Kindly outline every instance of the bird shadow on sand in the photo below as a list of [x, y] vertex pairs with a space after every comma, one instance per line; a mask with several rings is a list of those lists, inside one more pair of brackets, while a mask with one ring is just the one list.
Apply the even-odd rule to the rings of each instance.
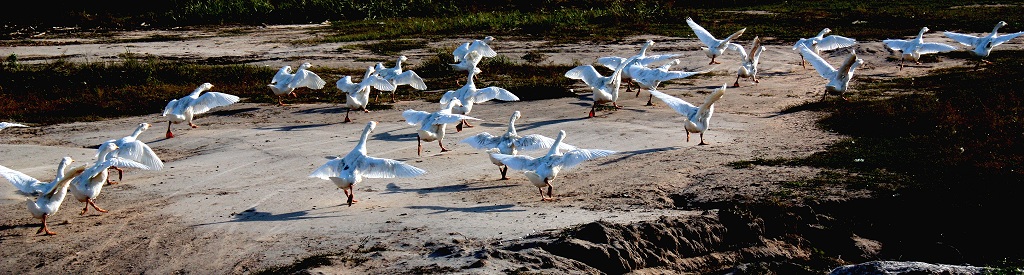
[[[411, 132], [407, 129], [395, 129], [397, 130], [384, 131], [378, 132], [372, 135], [374, 140], [395, 141], [406, 141], [417, 140], [418, 134], [413, 129]], [[398, 131], [404, 131], [409, 133], [397, 135], [392, 133]]]
[[260, 130], [285, 131], [292, 131], [299, 130], [299, 131], [311, 128], [314, 128], [328, 126], [334, 124], [326, 123], [318, 123], [320, 124], [298, 125], [291, 126], [269, 127], [257, 127], [253, 129]]
[[438, 193], [450, 193], [470, 191], [475, 191], [502, 188], [507, 188], [519, 186], [514, 184], [483, 186], [476, 186], [472, 187], [466, 184], [457, 184], [437, 187], [419, 188], [404, 188], [393, 183], [389, 183], [386, 188], [385, 194], [390, 193], [399, 193], [414, 192], [419, 194]]
[[599, 164], [602, 165], [615, 163], [638, 155], [659, 152], [673, 150], [681, 149], [681, 147], [677, 147], [673, 146], [674, 147], [668, 147], [654, 148], [639, 150], [619, 152], [611, 156], [618, 156], [617, 158], [609, 159]]
[[466, 207], [437, 206], [407, 206], [406, 209], [416, 209], [433, 210], [435, 211], [427, 214], [434, 214], [452, 211], [474, 213], [486, 213], [509, 212], [520, 212], [527, 211], [524, 209], [512, 209], [516, 205], [508, 204], [501, 205], [480, 206]]
[[348, 109], [348, 107], [340, 106], [342, 107], [336, 106], [330, 107], [320, 107], [302, 110], [294, 111], [293, 114], [340, 114], [345, 113]]
[[204, 116], [230, 116], [242, 113], [260, 110], [260, 108], [239, 108], [241, 109], [227, 110], [221, 110], [208, 113], [209, 114], [204, 114]]
[[250, 208], [239, 213], [231, 213], [231, 220], [225, 221], [200, 224], [194, 226], [201, 226], [219, 224], [234, 222], [248, 222], [271, 221], [287, 221], [313, 219], [338, 217], [342, 216], [310, 216], [309, 210], [296, 211], [287, 213], [275, 214], [268, 212], [257, 211], [255, 208]]

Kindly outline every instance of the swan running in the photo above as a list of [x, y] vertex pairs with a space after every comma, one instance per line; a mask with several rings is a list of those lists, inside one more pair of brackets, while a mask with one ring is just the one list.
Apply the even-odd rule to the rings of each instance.
[[326, 85], [326, 81], [313, 72], [308, 70], [312, 65], [308, 62], [301, 64], [294, 74], [289, 72], [291, 66], [283, 66], [273, 78], [270, 84], [267, 85], [279, 99], [279, 106], [285, 106], [281, 98], [285, 95], [289, 95], [296, 96], [294, 91], [303, 87], [317, 90], [321, 89]]
[[761, 53], [766, 49], [761, 44], [759, 37], [755, 37], [752, 43], [749, 53], [745, 51], [742, 47], [738, 51], [741, 55], [742, 63], [738, 70], [736, 81], [732, 87], [740, 87], [738, 80], [742, 77], [748, 77], [755, 83], [760, 83], [756, 76], [758, 69], [759, 60]]
[[[476, 103], [481, 103], [495, 99], [506, 101], [519, 101], [520, 99], [514, 94], [503, 88], [492, 86], [481, 89], [476, 88], [474, 80], [475, 71], [469, 71], [466, 84], [458, 90], [448, 91], [440, 98], [440, 102], [443, 106], [453, 99], [458, 99], [462, 103], [451, 108], [453, 114], [469, 115]], [[467, 127], [474, 127], [466, 121], [462, 119], [456, 126], [457, 131], [461, 131], [464, 125]]]
[[824, 93], [821, 100], [824, 101], [828, 93], [831, 92], [839, 94], [842, 99], [847, 100], [843, 95], [848, 89], [850, 80], [852, 79], [856, 68], [863, 64], [864, 60], [857, 57], [856, 52], [851, 49], [850, 54], [840, 67], [836, 69], [811, 50], [801, 45], [801, 51], [802, 55], [817, 71], [821, 77], [829, 81], [826, 85]]
[[[85, 170], [85, 166], [73, 168], [66, 176], [62, 170], [52, 185], [52, 186], [34, 200], [30, 199], [26, 199], [26, 207], [33, 217], [41, 220], [41, 225], [37, 233], [43, 233], [47, 235], [55, 235], [56, 233], [50, 230], [46, 222], [47, 218], [57, 212], [66, 196], [68, 192], [68, 188], [72, 179], [78, 176]], [[73, 160], [69, 157], [64, 157], [61, 162], [61, 166], [69, 165]]]
[[684, 127], [687, 138], [686, 142], [689, 142], [691, 133], [700, 133], [700, 143], [697, 145], [707, 145], [703, 137], [704, 133], [709, 129], [709, 123], [714, 111], [714, 103], [718, 101], [724, 94], [726, 89], [726, 84], [715, 90], [706, 98], [703, 104], [699, 107], [679, 98], [654, 90], [650, 90], [654, 97], [658, 97], [678, 113], [684, 116]]
[[437, 140], [442, 152], [446, 152], [450, 150], [444, 147], [442, 141], [444, 137], [447, 124], [458, 122], [462, 120], [480, 120], [476, 118], [464, 115], [451, 113], [454, 106], [461, 105], [461, 101], [456, 98], [452, 98], [445, 107], [438, 111], [431, 113], [409, 109], [403, 112], [402, 115], [410, 125], [419, 125], [420, 127], [417, 131], [418, 144], [417, 155], [420, 156], [422, 151], [422, 141], [432, 141]]
[[[671, 66], [675, 65], [681, 62], [677, 59], [670, 63], [655, 69], [638, 66], [631, 66], [625, 70], [630, 71], [633, 76], [632, 81], [637, 83], [640, 88], [651, 90], [657, 89], [661, 82], [676, 79], [684, 78], [701, 73], [699, 72], [670, 71]], [[653, 95], [650, 95], [646, 106], [652, 106], [654, 105], [652, 101]], [[636, 96], [638, 97], [640, 93], [640, 89], [638, 87]]]
[[175, 137], [171, 131], [171, 123], [175, 124], [183, 122], [187, 122], [191, 128], [197, 128], [198, 126], [192, 123], [194, 116], [208, 111], [213, 108], [229, 105], [239, 101], [239, 97], [233, 95], [217, 92], [210, 92], [200, 95], [202, 93], [214, 87], [209, 83], [204, 83], [188, 95], [179, 99], [174, 99], [170, 101], [164, 109], [162, 115], [168, 119], [168, 128], [166, 134], [166, 139]]
[[402, 62], [409, 60], [406, 56], [402, 55], [397, 60], [394, 67], [384, 67], [383, 63], [377, 63], [375, 66], [376, 74], [390, 82], [396, 89], [392, 91], [392, 97], [391, 102], [396, 102], [395, 95], [397, 88], [402, 85], [408, 85], [418, 90], [425, 90], [427, 87], [422, 78], [412, 70], [402, 70]]
[[[622, 72], [621, 78], [627, 83], [626, 92], [631, 92], [632, 81], [633, 77], [631, 73], [631, 68], [637, 67], [646, 68], [651, 65], [678, 57], [680, 54], [647, 55], [647, 51], [655, 42], [652, 40], [647, 40], [641, 48], [640, 52], [630, 58], [635, 58], [633, 64], [629, 64], [626, 69]], [[596, 62], [613, 71], [629, 58], [626, 58], [615, 56], [599, 57]], [[637, 89], [637, 97], [639, 94], [639, 86]]]
[[[852, 46], [856, 43], [855, 39], [842, 36], [834, 35], [824, 36], [832, 31], [828, 28], [824, 28], [818, 35], [808, 38], [801, 38], [795, 43], [792, 49], [799, 51], [799, 46], [802, 45], [810, 49], [816, 54], [820, 55], [821, 51], [828, 51]], [[806, 68], [806, 61], [801, 54], [801, 64], [803, 68]]]
[[746, 28], [744, 28], [721, 40], [717, 39], [705, 29], [696, 23], [690, 17], [686, 17], [686, 22], [694, 32], [701, 42], [708, 46], [702, 48], [711, 60], [708, 65], [717, 64], [721, 64], [715, 61], [716, 57], [724, 54], [727, 49], [739, 50], [740, 45], [730, 42], [736, 39], [741, 35], [742, 35]]
[[17, 123], [5, 122], [0, 122], [0, 130], [11, 127], [29, 127], [29, 126]]
[[350, 76], [346, 76], [336, 82], [337, 88], [347, 94], [345, 105], [347, 108], [344, 122], [350, 122], [349, 113], [353, 110], [363, 110], [365, 114], [369, 112], [366, 108], [369, 101], [369, 95], [373, 87], [374, 88], [385, 91], [394, 91], [396, 87], [382, 77], [375, 75], [375, 71], [374, 67], [368, 67], [363, 79], [358, 83], [353, 83]]
[[140, 163], [130, 160], [115, 156], [112, 154], [120, 148], [115, 143], [107, 143], [100, 146], [100, 155], [98, 159], [93, 165], [89, 166], [79, 175], [72, 180], [70, 189], [72, 194], [78, 201], [85, 203], [85, 208], [81, 211], [80, 215], [85, 215], [91, 205], [98, 212], [106, 213], [108, 211], [98, 207], [95, 203], [95, 199], [100, 193], [104, 185], [113, 183], [108, 178], [108, 169], [113, 166], [151, 170], [149, 167]]
[[355, 201], [353, 186], [361, 182], [363, 178], [378, 178], [413, 177], [425, 174], [424, 170], [402, 162], [391, 159], [371, 157], [367, 155], [366, 142], [370, 133], [376, 126], [376, 121], [369, 121], [364, 129], [359, 142], [353, 150], [343, 157], [330, 160], [312, 172], [309, 176], [326, 180], [331, 180], [338, 188], [343, 190], [347, 198], [347, 203], [350, 207]]
[[[522, 155], [512, 155], [496, 153], [491, 155], [500, 161], [511, 169], [524, 171], [525, 176], [539, 189], [543, 201], [550, 201], [554, 200], [552, 192], [553, 187], [551, 183], [562, 169], [568, 169], [573, 168], [585, 161], [599, 157], [607, 156], [616, 153], [615, 151], [596, 149], [577, 149], [571, 150], [563, 154], [560, 151], [560, 146], [566, 134], [564, 130], [560, 130], [559, 133], [549, 151], [546, 155], [538, 158]], [[547, 196], [545, 196], [542, 187], [547, 187]]]
[[[115, 140], [113, 139], [105, 141], [100, 147], [107, 143], [116, 144], [119, 149], [113, 152], [114, 156], [120, 157], [138, 162], [144, 164], [152, 170], [160, 170], [163, 166], [162, 161], [148, 145], [138, 139], [138, 136], [144, 131], [150, 128], [150, 123], [141, 123], [131, 135]], [[123, 170], [115, 165], [110, 168], [117, 170], [119, 174], [119, 182], [123, 177]], [[95, 157], [99, 157], [101, 150], [97, 150]]]
[[998, 34], [998, 28], [1008, 25], [1005, 21], [1001, 21], [996, 24], [991, 33], [985, 36], [981, 37], [953, 32], [944, 32], [945, 36], [966, 46], [970, 46], [974, 49], [970, 52], [976, 56], [983, 57], [982, 61], [989, 64], [992, 63], [984, 59], [988, 57], [992, 49], [997, 46], [1021, 35], [1024, 34], [1024, 32], [1019, 32], [1001, 35]]
[[592, 97], [594, 101], [588, 117], [594, 117], [596, 108], [598, 104], [610, 103], [617, 109], [622, 107], [616, 104], [619, 94], [619, 90], [621, 83], [621, 75], [627, 65], [632, 64], [636, 57], [623, 61], [614, 71], [612, 75], [606, 77], [599, 74], [595, 67], [591, 65], [580, 65], [566, 72], [565, 77], [572, 79], [583, 80], [593, 91]]
[[[514, 125], [515, 121], [521, 117], [520, 111], [515, 111], [510, 118], [507, 131], [502, 136], [494, 136], [486, 131], [464, 139], [460, 142], [466, 143], [475, 148], [487, 150], [489, 158], [493, 164], [497, 165], [501, 174], [501, 180], [508, 180], [507, 173], [508, 167], [495, 158], [492, 154], [497, 153], [508, 155], [517, 155], [519, 150], [529, 151], [531, 150], [548, 149], [553, 145], [555, 140], [545, 136], [537, 134], [532, 134], [521, 136], [518, 134]], [[560, 143], [563, 150], [572, 150], [577, 148], [568, 144]]]
[[894, 39], [887, 39], [882, 42], [889, 48], [893, 50], [897, 50], [901, 52], [900, 69], [901, 71], [906, 60], [910, 60], [915, 61], [916, 64], [920, 64], [919, 59], [921, 55], [946, 52], [952, 51], [958, 49], [954, 46], [933, 42], [923, 42], [923, 34], [930, 29], [926, 27], [922, 27], [917, 36], [913, 39], [908, 40]]
[[480, 53], [475, 51], [468, 52], [463, 59], [457, 63], [453, 64], [448, 64], [456, 71], [467, 71], [472, 70], [474, 73], [474, 75], [483, 72], [476, 66], [478, 66], [483, 57]]
[[20, 193], [27, 195], [38, 195], [48, 191], [54, 187], [58, 182], [66, 176], [66, 168], [74, 161], [69, 157], [65, 157], [59, 162], [55, 178], [49, 182], [43, 182], [21, 172], [0, 165], [0, 176], [8, 180], [14, 187], [18, 189]]

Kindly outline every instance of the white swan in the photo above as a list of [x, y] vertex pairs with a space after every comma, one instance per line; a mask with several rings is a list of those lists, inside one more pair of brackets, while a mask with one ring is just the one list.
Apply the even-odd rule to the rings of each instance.
[[453, 51], [453, 56], [454, 62], [458, 63], [466, 59], [469, 52], [477, 52], [482, 57], [494, 57], [498, 54], [488, 45], [495, 39], [491, 36], [487, 36], [482, 40], [475, 40], [470, 42], [466, 42], [457, 47]]
[[[144, 164], [152, 170], [159, 170], [164, 166], [161, 160], [149, 146], [140, 140], [138, 140], [138, 136], [144, 131], [150, 128], [150, 123], [141, 123], [131, 135], [118, 139], [113, 139], [103, 142], [116, 144], [119, 149], [113, 152], [114, 156], [125, 158]], [[119, 181], [123, 178], [123, 170], [115, 166], [111, 167], [119, 172]], [[101, 150], [98, 149], [95, 157], [99, 157]], [[104, 146], [101, 143], [100, 147]]]
[[837, 93], [845, 100], [844, 94], [847, 90], [850, 82], [853, 77], [856, 68], [863, 64], [864, 60], [857, 57], [856, 52], [851, 49], [850, 54], [838, 69], [835, 68], [811, 50], [801, 45], [801, 52], [803, 57], [814, 67], [821, 77], [829, 81], [826, 85], [822, 100], [824, 100], [829, 92]]
[[7, 122], [0, 122], [0, 130], [11, 127], [29, 127], [29, 126], [17, 123]]
[[303, 87], [317, 90], [321, 89], [326, 85], [326, 81], [313, 72], [308, 70], [312, 65], [308, 61], [299, 67], [294, 74], [288, 72], [289, 66], [282, 67], [273, 78], [271, 84], [267, 85], [279, 99], [279, 106], [285, 105], [282, 101], [282, 96], [291, 94], [295, 98], [294, 91]]
[[174, 136], [171, 130], [171, 123], [175, 124], [183, 122], [187, 122], [191, 128], [197, 128], [198, 126], [192, 123], [194, 116], [208, 111], [213, 108], [229, 105], [237, 102], [241, 99], [236, 96], [224, 93], [216, 92], [208, 92], [201, 94], [214, 86], [209, 83], [204, 83], [188, 95], [179, 99], [174, 99], [169, 102], [164, 109], [162, 115], [168, 119], [168, 128], [166, 134], [166, 138], [173, 138]]
[[[672, 62], [661, 66], [657, 68], [648, 68], [640, 66], [631, 66], [625, 70], [630, 71], [633, 76], [632, 81], [637, 83], [639, 87], [648, 90], [655, 90], [661, 84], [659, 83], [670, 80], [684, 78], [701, 73], [699, 72], [673, 71], [669, 70], [671, 66], [679, 64], [681, 62], [677, 59]], [[647, 106], [654, 106], [651, 95], [647, 103]], [[640, 93], [640, 89], [638, 89], [636, 95], [638, 97]]]
[[723, 86], [715, 90], [707, 97], [702, 105], [696, 106], [679, 98], [654, 90], [650, 91], [654, 97], [658, 97], [678, 113], [684, 116], [684, 127], [687, 137], [687, 142], [689, 142], [691, 133], [700, 133], [700, 143], [697, 145], [707, 145], [703, 137], [704, 133], [709, 129], [709, 123], [714, 111], [714, 103], [718, 101], [724, 94], [727, 86], [723, 84]]
[[85, 207], [80, 214], [83, 215], [87, 212], [90, 206], [100, 212], [106, 213], [108, 211], [98, 207], [95, 203], [95, 199], [100, 193], [104, 184], [112, 184], [108, 177], [108, 168], [113, 166], [151, 170], [149, 167], [137, 162], [119, 157], [114, 156], [113, 152], [119, 149], [117, 145], [113, 143], [107, 143], [100, 146], [100, 155], [96, 162], [89, 166], [79, 175], [72, 180], [70, 189], [72, 194], [79, 202], [85, 202]]
[[621, 74], [627, 65], [631, 64], [636, 58], [630, 58], [620, 64], [611, 75], [606, 77], [599, 74], [595, 67], [591, 65], [580, 65], [566, 72], [565, 77], [572, 79], [583, 80], [593, 91], [592, 97], [594, 101], [588, 117], [594, 117], [596, 108], [598, 104], [611, 103], [614, 108], [621, 108], [616, 102], [619, 95], [619, 89], [622, 81]]
[[424, 170], [402, 162], [391, 159], [371, 157], [367, 155], [366, 142], [370, 133], [376, 126], [376, 121], [369, 121], [365, 127], [358, 143], [345, 157], [331, 159], [313, 172], [308, 176], [332, 181], [338, 188], [343, 190], [347, 197], [347, 203], [350, 207], [355, 201], [353, 186], [361, 182], [364, 178], [380, 178], [413, 177], [425, 174]]
[[408, 85], [418, 90], [425, 90], [427, 87], [422, 78], [412, 70], [402, 70], [402, 62], [409, 60], [406, 56], [402, 55], [397, 60], [394, 67], [384, 67], [383, 63], [377, 63], [375, 66], [376, 74], [388, 81], [397, 88], [396, 89], [392, 91], [392, 97], [391, 102], [396, 102], [395, 95], [398, 86], [404, 85]]
[[[551, 183], [557, 176], [562, 169], [568, 169], [573, 168], [585, 161], [599, 157], [607, 156], [616, 153], [615, 151], [596, 149], [577, 149], [571, 150], [563, 154], [560, 151], [560, 146], [566, 134], [564, 130], [560, 130], [558, 135], [555, 140], [548, 153], [544, 156], [537, 158], [524, 155], [492, 154], [493, 157], [499, 160], [511, 169], [524, 171], [524, 173], [531, 183], [537, 187], [541, 194], [542, 201], [549, 201], [554, 200], [552, 192], [553, 187]], [[542, 187], [548, 187], [547, 196], [545, 196]]]
[[761, 44], [759, 37], [755, 37], [752, 43], [750, 51], [747, 52], [741, 47], [739, 51], [741, 54], [741, 64], [737, 72], [737, 77], [733, 87], [739, 87], [739, 80], [741, 77], [750, 78], [752, 82], [759, 83], [757, 76], [760, 55], [766, 49]]
[[[41, 220], [41, 226], [37, 233], [43, 233], [47, 235], [55, 235], [55, 232], [49, 230], [46, 219], [58, 211], [67, 194], [71, 180], [78, 176], [85, 170], [85, 166], [73, 168], [67, 175], [59, 176], [46, 192], [40, 195], [34, 200], [30, 199], [26, 199], [26, 207], [33, 217]], [[66, 165], [74, 161], [69, 157], [65, 157], [60, 164]]]
[[64, 157], [58, 164], [56, 175], [52, 181], [48, 182], [43, 182], [21, 172], [0, 165], [0, 176], [6, 179], [23, 194], [28, 195], [37, 195], [48, 191], [62, 179], [65, 178], [67, 165], [70, 165], [73, 160], [69, 157]]
[[[507, 180], [507, 173], [508, 167], [504, 165], [501, 161], [491, 155], [497, 153], [508, 155], [517, 155], [519, 150], [529, 151], [531, 150], [548, 149], [553, 145], [555, 140], [545, 136], [537, 134], [532, 134], [521, 136], [517, 133], [514, 122], [521, 117], [521, 111], [515, 111], [510, 118], [507, 131], [502, 136], [495, 136], [487, 132], [483, 132], [464, 139], [460, 142], [466, 143], [475, 148], [487, 150], [488, 156], [492, 163], [498, 166], [501, 176], [501, 180]], [[571, 150], [576, 149], [574, 146], [563, 143], [560, 143], [561, 149], [566, 150]]]
[[[639, 53], [631, 57], [630, 58], [635, 58], [633, 63], [628, 65], [626, 69], [622, 72], [621, 77], [627, 83], [626, 92], [630, 92], [633, 78], [630, 68], [635, 67], [639, 67], [646, 68], [651, 65], [678, 57], [681, 54], [646, 55], [648, 50], [655, 42], [652, 40], [646, 40]], [[625, 58], [616, 56], [599, 57], [596, 62], [613, 71], [629, 58]], [[639, 95], [639, 89], [638, 87], [637, 96]]]
[[[856, 40], [851, 38], [835, 35], [830, 35], [826, 37], [825, 35], [831, 32], [830, 28], [825, 28], [814, 37], [799, 39], [794, 45], [792, 49], [799, 51], [799, 46], [803, 45], [819, 55], [820, 55], [821, 51], [828, 51], [853, 46], [856, 42]], [[806, 69], [805, 60], [801, 54], [801, 64]]]
[[467, 52], [466, 56], [457, 63], [453, 64], [448, 64], [456, 71], [467, 71], [472, 70], [476, 74], [483, 72], [477, 67], [482, 59], [483, 56], [479, 53], [475, 51], [472, 51], [468, 53]]
[[394, 91], [396, 87], [388, 81], [377, 75], [376, 76], [374, 67], [368, 67], [363, 79], [358, 83], [353, 83], [350, 76], [346, 76], [336, 82], [337, 88], [346, 93], [346, 100], [345, 105], [347, 108], [344, 122], [350, 122], [349, 113], [353, 110], [363, 110], [365, 114], [369, 112], [366, 108], [369, 101], [369, 94], [373, 88], [386, 91]]
[[[999, 45], [1024, 34], [1024, 32], [1019, 32], [1001, 35], [998, 34], [998, 29], [1008, 24], [1004, 21], [999, 21], [995, 26], [990, 34], [982, 37], [948, 31], [944, 32], [945, 36], [966, 46], [973, 47], [972, 54], [983, 58], [987, 58], [994, 47]], [[982, 59], [982, 62], [991, 63], [983, 59]]]
[[[516, 95], [501, 87], [491, 86], [486, 88], [478, 89], [475, 85], [474, 79], [475, 71], [469, 71], [466, 84], [457, 90], [451, 91], [447, 91], [440, 100], [441, 105], [447, 104], [453, 99], [459, 99], [461, 104], [455, 105], [452, 109], [453, 114], [469, 115], [476, 103], [481, 103], [495, 99], [506, 101], [517, 101], [521, 100]], [[474, 127], [467, 122], [469, 121], [462, 120], [456, 126], [457, 131], [461, 131], [464, 125], [467, 127]]]
[[920, 65], [919, 59], [921, 55], [953, 51], [957, 49], [955, 46], [933, 42], [923, 42], [923, 34], [930, 29], [926, 27], [922, 27], [920, 30], [918, 35], [913, 39], [908, 40], [896, 39], [887, 39], [882, 42], [889, 48], [893, 50], [897, 50], [901, 52], [900, 70], [904, 67], [904, 62], [909, 59]]
[[462, 120], [478, 120], [480, 119], [464, 115], [452, 113], [452, 107], [462, 104], [459, 99], [452, 98], [445, 107], [438, 111], [431, 113], [409, 109], [403, 112], [402, 115], [410, 125], [419, 125], [420, 127], [417, 131], [418, 145], [417, 154], [421, 156], [422, 146], [422, 141], [432, 141], [437, 140], [442, 152], [450, 151], [444, 147], [442, 141], [445, 134], [446, 124], [458, 122]]
[[708, 47], [701, 47], [711, 59], [709, 65], [721, 63], [715, 61], [715, 58], [725, 53], [725, 50], [730, 49], [736, 50], [740, 45], [730, 42], [743, 34], [746, 28], [744, 28], [723, 39], [717, 39], [706, 30], [695, 22], [690, 17], [686, 17], [686, 22], [694, 32], [701, 42], [705, 44]]

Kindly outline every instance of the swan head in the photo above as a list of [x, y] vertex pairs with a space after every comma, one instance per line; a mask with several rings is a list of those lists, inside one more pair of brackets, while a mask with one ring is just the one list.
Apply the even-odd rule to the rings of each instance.
[[997, 24], [998, 27], [1002, 27], [1008, 25], [1005, 21], [999, 21]]
[[366, 126], [366, 131], [368, 132], [374, 130], [377, 124], [377, 122], [375, 121], [369, 121]]
[[407, 56], [403, 55], [399, 57], [399, 61], [402, 62], [404, 62], [408, 60]]
[[139, 129], [141, 130], [145, 130], [149, 129], [151, 125], [148, 123], [140, 123], [139, 125]]
[[514, 112], [511, 118], [513, 120], [519, 119], [521, 116], [521, 112], [517, 110], [517, 111]]
[[823, 34], [826, 34], [831, 32], [831, 29], [829, 28], [824, 28], [822, 31]]
[[486, 43], [489, 43], [495, 39], [491, 36], [487, 36], [482, 40]]
[[64, 156], [66, 157], [63, 157], [60, 163], [62, 165], [70, 165], [75, 160], [68, 156]]
[[204, 91], [207, 90], [212, 89], [212, 88], [214, 85], [210, 83], [202, 83], [199, 88]]
[[312, 64], [308, 62], [304, 62], [306, 63], [301, 64], [299, 68], [299, 70], [311, 68], [309, 67], [312, 67]]
[[929, 31], [930, 29], [927, 27], [922, 27], [922, 29], [920, 31], [919, 36], [924, 34], [924, 33]]

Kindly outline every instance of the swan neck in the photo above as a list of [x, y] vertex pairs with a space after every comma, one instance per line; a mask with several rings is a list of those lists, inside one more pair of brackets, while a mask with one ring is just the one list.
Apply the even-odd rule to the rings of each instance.
[[993, 34], [993, 35], [997, 33], [999, 28], [1002, 27], [1002, 24], [996, 24], [991, 33]]
[[365, 155], [366, 149], [366, 142], [368, 138], [371, 131], [371, 126], [367, 125], [364, 129], [359, 142], [356, 147], [358, 151], [363, 152]]
[[56, 181], [60, 181], [62, 179], [66, 176], [66, 172], [65, 170], [68, 164], [67, 161], [61, 161], [58, 166], [57, 174], [55, 179]]
[[824, 29], [816, 36], [820, 38], [823, 37], [828, 33], [829, 33], [829, 29]]
[[919, 32], [919, 33], [917, 37], [918, 39], [922, 39], [923, 35], [926, 31], [927, 30], [926, 28], [922, 28]]
[[145, 126], [139, 126], [131, 135], [132, 138], [136, 138], [137, 139], [140, 134], [145, 130], [144, 127]]
[[549, 151], [547, 155], [555, 155], [559, 154], [559, 149], [560, 145], [564, 138], [564, 132], [560, 132], [560, 133], [556, 138]]
[[516, 117], [514, 116], [510, 118], [509, 125], [507, 131], [509, 133], [512, 135], [517, 135], [517, 133], [514, 124], [516, 120]]

